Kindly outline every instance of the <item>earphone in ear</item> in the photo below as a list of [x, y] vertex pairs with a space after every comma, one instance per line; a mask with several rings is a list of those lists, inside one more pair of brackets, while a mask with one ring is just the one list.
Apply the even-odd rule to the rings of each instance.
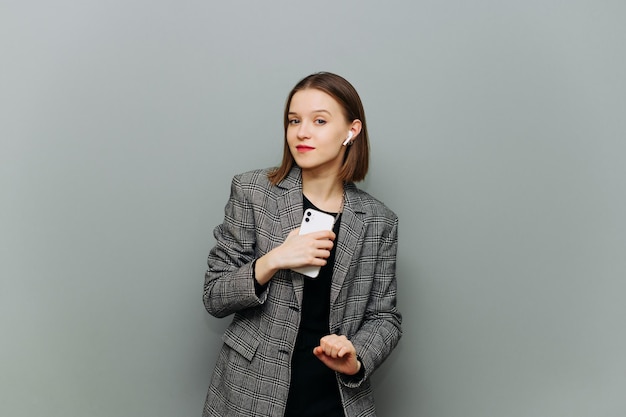
[[351, 131], [349, 131], [348, 135], [345, 141], [344, 141], [342, 145], [345, 146], [346, 146], [351, 143], [352, 138], [353, 136], [353, 132]]

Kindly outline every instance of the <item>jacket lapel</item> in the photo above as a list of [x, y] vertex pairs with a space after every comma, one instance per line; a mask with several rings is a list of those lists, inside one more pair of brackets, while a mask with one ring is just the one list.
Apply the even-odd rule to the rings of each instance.
[[[303, 214], [302, 179], [299, 167], [294, 166], [286, 178], [277, 185], [283, 193], [278, 195], [277, 200], [278, 211], [282, 230], [281, 244], [291, 231], [300, 226]], [[287, 276], [292, 282], [295, 294], [299, 305], [302, 306], [304, 279], [301, 275], [287, 270]]]
[[335, 263], [331, 287], [330, 302], [332, 306], [335, 302], [345, 281], [350, 264], [355, 255], [358, 244], [362, 239], [364, 231], [364, 224], [362, 218], [364, 212], [361, 200], [357, 191], [356, 187], [353, 183], [349, 183], [344, 186], [345, 196], [345, 200], [339, 233], [336, 240], [337, 244]]

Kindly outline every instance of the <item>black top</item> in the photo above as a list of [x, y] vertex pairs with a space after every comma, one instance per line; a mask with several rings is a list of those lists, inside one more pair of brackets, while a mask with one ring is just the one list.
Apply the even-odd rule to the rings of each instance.
[[[297, 416], [302, 417], [322, 416], [327, 417], [344, 417], [343, 409], [337, 379], [335, 372], [322, 363], [313, 353], [313, 349], [318, 346], [321, 338], [329, 334], [330, 292], [335, 255], [336, 240], [326, 264], [321, 268], [318, 277], [310, 278], [305, 276], [300, 325], [295, 347], [292, 358], [291, 382], [285, 417]], [[309, 208], [319, 210], [305, 196], [303, 200], [304, 210]], [[338, 215], [333, 228], [334, 233], [338, 236], [341, 214]], [[328, 213], [335, 217], [337, 213]]]

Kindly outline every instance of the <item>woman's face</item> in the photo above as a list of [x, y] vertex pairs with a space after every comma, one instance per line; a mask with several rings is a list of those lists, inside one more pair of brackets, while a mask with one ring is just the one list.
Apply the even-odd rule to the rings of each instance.
[[331, 174], [337, 175], [342, 164], [346, 147], [342, 145], [351, 130], [354, 140], [360, 131], [360, 122], [347, 122], [341, 107], [335, 99], [321, 90], [313, 89], [306, 89], [295, 92], [290, 103], [288, 113], [288, 125], [286, 135], [288, 145], [291, 153], [296, 163], [302, 170], [324, 175]]

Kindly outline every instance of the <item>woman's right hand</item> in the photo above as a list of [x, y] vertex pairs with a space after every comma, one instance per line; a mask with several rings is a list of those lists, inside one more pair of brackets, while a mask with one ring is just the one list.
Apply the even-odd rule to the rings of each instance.
[[255, 267], [255, 277], [258, 283], [262, 285], [268, 282], [277, 271], [283, 269], [288, 269], [305, 266], [325, 266], [334, 243], [335, 235], [333, 231], [320, 231], [299, 235], [299, 228], [290, 232], [284, 242], [257, 260]]

